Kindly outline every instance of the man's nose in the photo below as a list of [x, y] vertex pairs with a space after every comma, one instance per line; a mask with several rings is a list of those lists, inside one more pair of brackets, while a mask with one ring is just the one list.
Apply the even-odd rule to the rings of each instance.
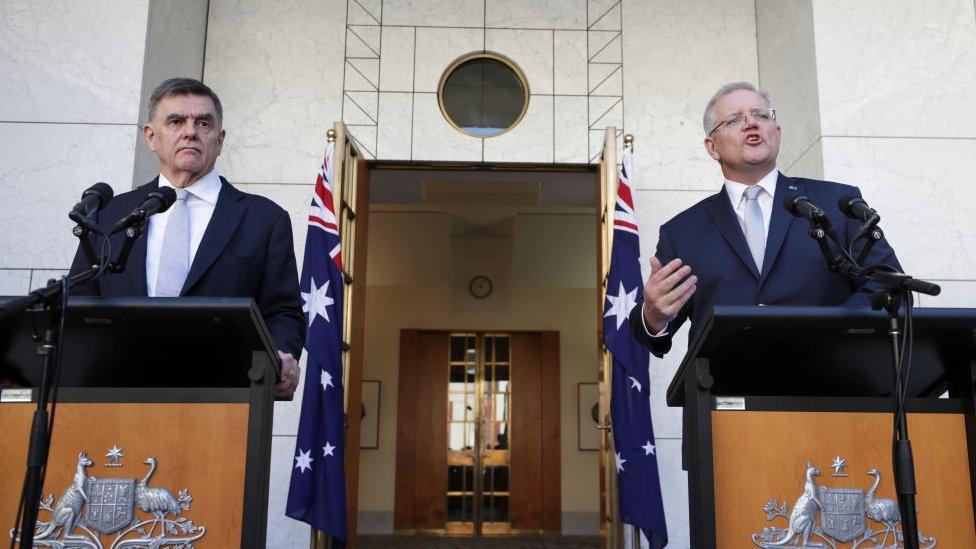
[[188, 120], [183, 126], [182, 137], [190, 139], [196, 139], [198, 130], [194, 120]]
[[759, 123], [758, 118], [751, 113], [745, 113], [743, 116], [743, 126], [742, 124], [743, 129], [752, 128], [757, 127]]

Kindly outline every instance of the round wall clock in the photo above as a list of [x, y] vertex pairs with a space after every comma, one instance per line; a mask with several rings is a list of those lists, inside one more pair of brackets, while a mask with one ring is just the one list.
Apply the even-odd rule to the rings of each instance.
[[472, 278], [469, 283], [469, 292], [476, 298], [482, 299], [487, 297], [493, 292], [493, 285], [491, 281], [487, 276], [481, 275], [477, 275]]

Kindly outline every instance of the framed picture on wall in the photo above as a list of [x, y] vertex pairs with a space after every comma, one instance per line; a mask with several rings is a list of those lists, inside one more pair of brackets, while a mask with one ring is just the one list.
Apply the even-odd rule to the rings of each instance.
[[597, 383], [587, 382], [579, 382], [578, 387], [578, 449], [582, 451], [595, 451], [599, 449], [599, 442], [600, 432], [598, 428], [599, 416], [598, 400], [599, 396]]
[[378, 444], [379, 417], [380, 403], [380, 391], [381, 383], [377, 380], [362, 380], [362, 387], [361, 420], [360, 449], [378, 449]]

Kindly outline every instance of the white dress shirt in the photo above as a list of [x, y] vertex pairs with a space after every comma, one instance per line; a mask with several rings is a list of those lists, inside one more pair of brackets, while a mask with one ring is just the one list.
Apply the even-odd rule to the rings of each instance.
[[[188, 193], [187, 198], [187, 207], [189, 220], [190, 258], [191, 265], [213, 214], [222, 185], [218, 172], [214, 169], [185, 189]], [[155, 297], [160, 258], [166, 226], [170, 211], [155, 214], [149, 218], [147, 240], [146, 271], [147, 292], [150, 297]], [[159, 174], [159, 187], [174, 187], [163, 174]]]
[[[765, 191], [758, 194], [757, 199], [763, 217], [764, 227], [764, 235], [768, 240], [769, 229], [779, 171], [775, 168], [755, 184]], [[746, 189], [750, 186], [725, 179], [724, 186], [740, 226], [744, 233], [745, 205], [746, 201], [743, 197]]]
[[[774, 201], [776, 187], [779, 170], [775, 168], [756, 183], [765, 191], [758, 194], [757, 200], [763, 217], [765, 238], [768, 239], [769, 229]], [[725, 179], [724, 186], [740, 226], [744, 232], [745, 206], [744, 193], [749, 186], [742, 183], [732, 181]], [[641, 316], [644, 329], [650, 337], [662, 337], [668, 334], [669, 323], [660, 332], [651, 333], [642, 314]]]

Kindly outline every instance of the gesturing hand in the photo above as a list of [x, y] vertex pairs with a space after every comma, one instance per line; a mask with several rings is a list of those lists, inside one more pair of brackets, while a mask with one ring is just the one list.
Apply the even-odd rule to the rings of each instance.
[[691, 274], [691, 267], [687, 265], [682, 266], [682, 260], [677, 258], [662, 266], [659, 260], [655, 257], [650, 260], [651, 274], [644, 287], [644, 300], [643, 315], [646, 326], [653, 333], [661, 332], [670, 321], [675, 319], [679, 311], [696, 291], [697, 276]]

